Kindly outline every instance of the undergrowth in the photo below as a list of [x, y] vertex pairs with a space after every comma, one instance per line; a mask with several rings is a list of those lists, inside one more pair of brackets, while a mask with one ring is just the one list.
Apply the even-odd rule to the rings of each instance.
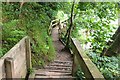
[[[2, 49], [0, 49], [0, 57], [1, 57], [9, 50], [21, 39], [25, 36], [27, 35], [30, 36], [31, 41], [32, 57], [32, 62], [33, 66], [43, 66], [48, 62], [54, 59], [55, 53], [54, 46], [53, 48], [52, 40], [50, 36], [48, 36], [47, 31], [49, 30], [47, 30], [49, 26], [51, 20], [47, 13], [45, 9], [46, 7], [45, 5], [41, 5], [41, 4], [35, 2], [33, 3], [27, 2], [29, 3], [24, 3], [24, 4], [21, 9], [20, 7], [20, 3], [19, 3], [15, 2], [17, 3], [12, 3], [6, 4], [8, 3], [2, 3], [2, 22], [3, 20], [2, 25], [3, 25], [2, 28]], [[49, 6], [47, 10], [51, 9]]]

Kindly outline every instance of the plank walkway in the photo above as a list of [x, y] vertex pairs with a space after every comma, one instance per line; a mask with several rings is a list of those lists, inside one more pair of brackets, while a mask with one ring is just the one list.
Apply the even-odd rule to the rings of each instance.
[[44, 67], [44, 69], [39, 69], [35, 71], [35, 75], [34, 79], [37, 80], [37, 79], [44, 80], [74, 80], [74, 77], [72, 77], [72, 65], [73, 61], [72, 63], [73, 59], [72, 56], [69, 51], [67, 51], [63, 50], [64, 46], [59, 40], [58, 35], [58, 27], [54, 27], [56, 28], [53, 28], [52, 32], [52, 36], [53, 42], [56, 52], [56, 57], [54, 61]]

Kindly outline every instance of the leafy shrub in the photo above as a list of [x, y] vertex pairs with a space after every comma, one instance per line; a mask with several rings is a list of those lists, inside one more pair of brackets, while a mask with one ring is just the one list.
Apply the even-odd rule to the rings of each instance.
[[81, 68], [79, 68], [76, 73], [75, 76], [77, 77], [76, 80], [84, 80], [85, 76], [84, 77], [84, 73], [83, 73]]
[[[102, 73], [106, 79], [110, 80], [117, 79], [118, 79], [119, 76], [120, 78], [118, 62], [119, 60], [115, 57], [109, 57], [103, 56], [105, 57], [100, 57], [100, 54], [103, 53], [103, 49], [109, 47], [108, 43], [111, 42], [112, 42], [112, 40], [111, 38], [113, 34], [118, 26], [119, 25], [111, 24], [113, 19], [114, 22], [117, 18], [117, 4], [115, 3], [91, 3], [87, 2], [89, 3], [79, 3], [78, 6], [78, 12], [77, 16], [74, 21], [75, 23], [76, 28], [74, 30], [76, 31], [73, 31], [73, 36], [80, 40], [82, 46], [85, 47], [84, 49], [86, 50], [88, 49], [88, 50], [87, 54], [89, 55], [91, 59], [96, 65]], [[89, 43], [90, 43], [90, 45], [86, 45]], [[89, 47], [89, 48], [85, 48], [87, 47]]]
[[3, 35], [2, 33], [2, 47], [3, 47], [1, 51], [2, 53], [1, 52], [2, 55], [0, 57], [1, 57], [11, 48], [21, 39], [25, 36], [25, 31], [21, 30], [20, 31], [17, 27], [18, 20], [11, 20], [10, 22], [6, 23], [3, 24], [2, 31]]
[[[48, 62], [54, 59], [55, 53], [55, 51], [53, 47], [51, 37], [49, 37], [47, 33], [50, 22], [50, 18], [47, 12], [49, 10], [53, 10], [48, 6], [48, 8], [47, 5], [49, 3], [46, 3], [43, 5], [40, 4], [35, 2], [36, 3], [31, 3], [27, 2], [29, 3], [24, 3], [24, 4], [20, 10], [20, 3], [13, 3], [5, 4], [7, 3], [2, 3], [2, 7], [3, 15], [2, 14], [3, 20], [3, 29], [2, 33], [3, 41], [2, 39], [3, 45], [3, 46], [2, 50], [0, 50], [0, 55], [2, 56], [12, 47], [22, 38], [27, 35], [30, 36], [31, 40], [32, 54], [32, 62], [33, 66], [38, 66], [38, 65], [42, 66]], [[47, 10], [44, 9], [46, 9], [47, 6], [47, 9]], [[2, 51], [2, 54], [1, 52]]]
[[119, 59], [115, 57], [106, 57], [108, 56], [99, 57], [99, 55], [93, 52], [89, 52], [88, 54], [93, 62], [94, 62], [99, 69], [102, 73], [106, 79], [111, 80], [116, 79], [114, 80], [119, 79], [120, 75], [119, 71], [120, 73], [119, 64]]

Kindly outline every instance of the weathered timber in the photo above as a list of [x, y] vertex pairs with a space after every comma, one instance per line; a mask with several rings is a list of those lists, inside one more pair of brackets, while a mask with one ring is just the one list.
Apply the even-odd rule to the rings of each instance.
[[60, 19], [54, 19], [56, 20], [52, 20], [49, 27], [48, 31], [48, 35], [51, 35], [52, 31], [52, 28], [58, 24], [59, 20]]
[[[0, 79], [7, 78], [12, 78], [10, 79], [15, 78], [25, 78], [27, 73], [27, 69], [30, 68], [26, 65], [30, 65], [28, 66], [32, 65], [30, 63], [31, 54], [30, 47], [30, 42], [28, 37], [27, 36], [22, 39], [12, 48], [1, 58], [0, 59]], [[28, 61], [29, 63], [26, 62]]]
[[26, 59], [27, 69], [31, 69], [32, 68], [31, 59], [31, 52], [30, 43], [30, 39], [28, 38], [25, 39], [26, 47]]
[[72, 71], [73, 77], [75, 73], [80, 66], [83, 72], [84, 72], [85, 78], [86, 80], [90, 80], [88, 79], [92, 80], [101, 79], [99, 80], [104, 80], [104, 77], [103, 76], [94, 64], [94, 62], [93, 64], [89, 57], [85, 54], [81, 46], [80, 47], [80, 43], [77, 39], [73, 38], [71, 40], [71, 45], [73, 53], [74, 58], [73, 62], [74, 60], [73, 65], [72, 69], [74, 69]]
[[12, 80], [14, 79], [11, 79], [15, 77], [14, 68], [13, 58], [11, 58], [7, 57], [5, 60], [5, 67], [6, 71], [5, 69], [6, 75], [6, 80]]

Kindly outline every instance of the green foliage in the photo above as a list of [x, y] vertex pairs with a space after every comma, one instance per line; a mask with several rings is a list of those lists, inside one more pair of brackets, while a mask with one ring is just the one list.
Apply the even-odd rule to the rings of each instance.
[[56, 19], [60, 19], [61, 22], [67, 20], [68, 19], [68, 15], [66, 14], [62, 11], [58, 11], [56, 17]]
[[11, 48], [21, 39], [25, 36], [25, 32], [23, 30], [19, 30], [17, 27], [18, 20], [11, 20], [10, 22], [6, 23], [3, 24], [2, 31], [3, 35], [2, 33], [2, 40], [3, 46], [2, 44], [3, 49], [1, 51], [1, 56], [0, 57], [1, 57]]
[[35, 71], [33, 70], [35, 69], [31, 68], [29, 69], [28, 70], [28, 74], [31, 74]]
[[44, 65], [48, 62], [54, 59], [55, 55], [55, 50], [54, 50], [52, 42], [51, 37], [49, 37], [47, 33], [47, 29], [48, 29], [52, 15], [51, 15], [50, 16], [48, 12], [51, 12], [50, 14], [51, 14], [53, 9], [47, 5], [51, 4], [50, 3], [46, 3], [42, 4], [43, 3], [39, 3], [33, 2], [35, 3], [24, 3], [24, 4], [20, 10], [20, 4], [18, 3], [12, 3], [8, 4], [4, 3], [2, 4], [3, 14], [3, 32], [2, 30], [3, 36], [3, 47], [1, 51], [0, 49], [0, 55], [2, 56], [12, 47], [22, 38], [27, 35], [30, 36], [31, 40], [32, 56], [32, 63], [35, 67], [40, 65], [40, 67]]
[[[78, 29], [77, 33], [78, 32], [79, 32], [78, 36], [81, 36], [82, 39], [82, 40], [84, 43], [84, 44], [88, 42], [88, 41], [91, 42], [93, 51], [98, 51], [96, 52], [101, 53], [102, 49], [103, 51], [104, 46], [108, 46], [106, 44], [106, 42], [111, 41], [113, 40], [110, 39], [117, 27], [110, 24], [111, 20], [115, 20], [116, 18], [116, 4], [112, 3], [83, 3], [83, 4], [81, 3], [78, 5], [83, 6], [87, 6], [83, 8], [85, 9], [80, 9], [83, 7], [78, 8], [80, 7], [77, 8], [81, 10], [77, 12], [81, 14], [78, 14], [75, 20], [75, 23], [77, 24], [75, 24]], [[82, 37], [83, 35], [87, 35], [85, 39], [85, 37]], [[104, 11], [104, 16], [103, 13], [104, 7], [106, 11]], [[83, 32], [82, 30], [84, 29], [85, 31]], [[84, 33], [79, 33], [82, 32]], [[80, 5], [81, 4], [83, 5]]]
[[75, 80], [84, 80], [85, 77], [83, 72], [82, 71], [80, 67], [77, 71], [75, 76], [78, 78]]
[[119, 79], [120, 74], [119, 71], [120, 73], [119, 65], [119, 61], [118, 63], [119, 59], [115, 57], [108, 57], [104, 56], [102, 57], [98, 57], [100, 56], [95, 53], [91, 52], [88, 53], [88, 54], [92, 60], [97, 66], [99, 69], [103, 74], [106, 79], [111, 80], [115, 79], [115, 80]]
[[98, 3], [91, 2], [83, 3], [81, 2], [78, 4], [77, 11], [78, 9], [77, 14], [74, 21], [74, 25], [76, 26], [72, 34], [73, 36], [80, 40], [81, 43], [84, 48], [84, 49], [89, 51], [88, 54], [93, 62], [94, 62], [99, 69], [107, 80], [109, 80], [118, 79], [118, 78], [120, 75], [119, 73], [118, 60], [116, 57], [100, 57], [100, 54], [103, 53], [103, 49], [108, 47], [112, 41], [112, 39], [111, 38], [118, 26], [114, 23], [111, 22], [114, 21], [117, 19], [117, 3], [109, 3], [111, 2], [103, 3], [104, 2]]
[[[12, 3], [6, 4], [8, 3], [2, 3], [2, 10], [3, 14], [2, 16], [3, 24], [2, 39], [3, 47], [0, 51], [0, 57], [2, 56], [12, 47], [22, 38], [27, 35], [30, 36], [31, 40], [32, 56], [32, 62], [33, 66], [42, 66], [46, 63], [54, 59], [55, 55], [55, 51], [53, 46], [51, 37], [47, 34], [48, 29], [51, 19], [53, 19], [57, 18], [63, 20], [69, 17], [70, 17], [71, 7], [71, 3], [67, 2], [68, 3], [41, 3], [43, 2], [35, 3], [37, 2], [29, 3], [24, 3], [24, 4], [20, 10], [20, 4], [16, 2], [17, 3]], [[76, 15], [75, 14], [74, 25], [74, 31], [72, 32], [72, 36], [76, 37], [80, 40], [82, 44], [84, 47], [87, 43], [91, 43], [91, 47], [88, 49], [91, 50], [88, 55], [89, 55], [92, 60], [103, 74], [105, 78], [109, 80], [109, 79], [116, 78], [116, 79], [120, 76], [119, 71], [120, 71], [118, 67], [118, 59], [115, 57], [99, 57], [100, 53], [102, 53], [104, 47], [110, 46], [105, 43], [113, 42], [112, 41], [111, 37], [115, 31], [117, 27], [113, 25], [110, 24], [113, 19], [113, 21], [116, 19], [117, 15], [117, 4], [110, 2], [102, 3], [87, 2], [89, 3], [81, 3], [81, 2], [77, 4], [76, 3], [74, 11]], [[80, 69], [76, 74], [79, 78], [79, 79], [83, 79], [79, 77], [83, 76], [83, 74]], [[66, 18], [65, 14], [66, 15], [68, 16]]]
[[[78, 6], [78, 12], [74, 22], [75, 22], [76, 29], [75, 30], [73, 33], [74, 36], [75, 34], [75, 37], [79, 37], [79, 39], [82, 39], [82, 43], [85, 44], [89, 42], [92, 44], [92, 50], [98, 53], [102, 53], [102, 51], [105, 45], [107, 49], [107, 44], [105, 43], [112, 42], [111, 37], [115, 31], [117, 27], [116, 28], [117, 24], [115, 25], [113, 25], [111, 24], [112, 20], [116, 20], [117, 16], [117, 5], [114, 3], [79, 3]], [[86, 7], [81, 7], [84, 6]]]

